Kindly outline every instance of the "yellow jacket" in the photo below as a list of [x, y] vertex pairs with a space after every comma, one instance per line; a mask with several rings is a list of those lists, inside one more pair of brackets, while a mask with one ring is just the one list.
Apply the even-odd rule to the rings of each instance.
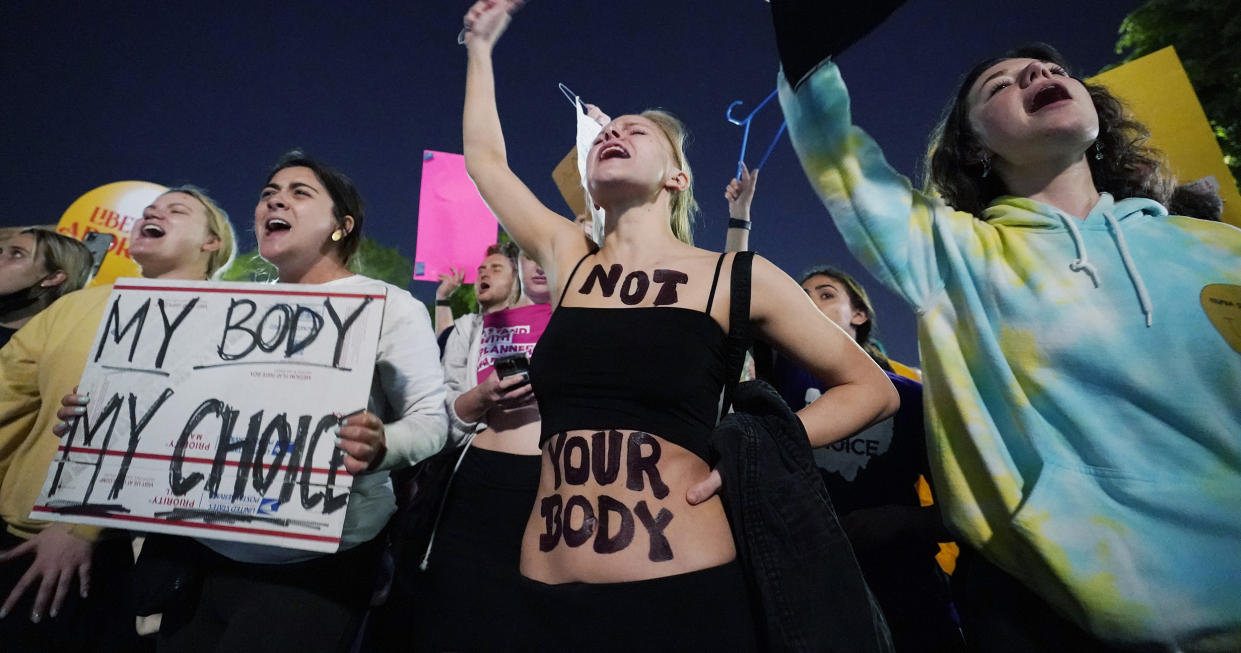
[[[85, 289], [66, 295], [30, 320], [0, 351], [0, 514], [12, 534], [28, 539], [40, 532], [50, 522], [29, 519], [29, 514], [40, 492], [49, 467], [57, 451], [59, 440], [52, 432], [61, 398], [78, 384], [112, 287], [107, 285]], [[79, 525], [72, 528], [75, 534], [88, 539], [98, 539], [101, 528]]]

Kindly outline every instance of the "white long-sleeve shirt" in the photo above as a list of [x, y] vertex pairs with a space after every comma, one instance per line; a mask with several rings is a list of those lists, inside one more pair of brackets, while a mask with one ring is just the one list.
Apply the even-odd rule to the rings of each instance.
[[487, 427], [483, 421], [473, 422], [464, 419], [456, 412], [455, 402], [464, 393], [477, 386], [477, 373], [480, 351], [483, 317], [477, 313], [468, 313], [455, 320], [442, 357], [443, 379], [446, 389], [445, 405], [449, 421], [449, 434], [453, 443], [458, 444], [471, 434], [483, 431]]

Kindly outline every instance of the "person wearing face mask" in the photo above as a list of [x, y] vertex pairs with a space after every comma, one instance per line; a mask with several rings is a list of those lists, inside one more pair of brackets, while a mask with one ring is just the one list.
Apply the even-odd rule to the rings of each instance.
[[819, 401], [789, 417], [788, 440], [803, 448], [844, 438], [895, 411], [898, 397], [881, 370], [849, 338], [809, 304], [799, 286], [763, 258], [720, 254], [692, 246], [691, 217], [696, 209], [682, 123], [664, 111], [616, 117], [604, 127], [589, 151], [585, 173], [591, 197], [604, 211], [602, 246], [596, 246], [578, 227], [545, 207], [509, 167], [495, 99], [492, 51], [520, 1], [481, 0], [465, 16], [468, 57], [463, 142], [467, 171], [506, 231], [547, 271], [556, 308], [532, 360], [531, 375], [542, 421], [540, 483], [522, 541], [521, 570], [529, 594], [527, 640], [512, 646], [520, 650], [757, 650], [760, 645], [747, 579], [719, 490], [723, 475], [708, 461], [725, 391], [740, 375], [741, 357], [734, 346], [750, 326], [818, 374], [830, 387]]
[[[514, 262], [515, 245], [489, 247], [478, 277], [481, 317], [460, 321], [444, 360], [449, 413], [454, 419], [452, 441], [458, 445], [442, 454], [452, 466], [440, 504], [428, 507], [436, 513], [426, 543], [417, 538], [417, 547], [399, 547], [397, 586], [385, 607], [376, 614], [374, 640], [381, 651], [509, 650], [528, 626], [518, 567], [522, 536], [539, 481], [541, 419], [529, 387], [528, 374], [505, 364], [502, 357], [516, 352], [528, 359], [551, 316], [550, 295], [544, 270], [522, 252]], [[509, 307], [510, 285], [520, 289], [520, 298]], [[486, 407], [481, 414], [471, 413], [475, 400]], [[465, 352], [457, 338], [471, 340], [472, 348]], [[485, 615], [487, 628], [479, 628], [478, 620]]]
[[1036, 43], [981, 62], [965, 75], [931, 141], [927, 192], [918, 191], [886, 162], [874, 141], [851, 122], [848, 94], [832, 55], [882, 19], [896, 2], [875, 3], [865, 21], [840, 20], [815, 2], [772, 1], [783, 67], [779, 91], [790, 135], [805, 170], [851, 250], [878, 278], [912, 304], [919, 321], [931, 460], [942, 510], [959, 539], [989, 563], [971, 568], [963, 551], [964, 625], [976, 650], [1236, 650], [1241, 647], [1240, 577], [1241, 506], [1241, 344], [1232, 319], [1241, 292], [1241, 229], [1170, 214], [1161, 203], [1172, 188], [1145, 133], [1107, 89], [1080, 81], [1052, 47]]
[[27, 228], [12, 234], [0, 241], [0, 347], [7, 343], [14, 333], [40, 311], [49, 306], [60, 297], [83, 287], [89, 281], [92, 259], [90, 252], [80, 241], [45, 229]]
[[[437, 349], [427, 311], [404, 290], [385, 283], [387, 293], [367, 410], [344, 418], [336, 432], [346, 468], [353, 477], [339, 551], [328, 554], [220, 540], [160, 537], [161, 555], [196, 570], [197, 582], [164, 608], [158, 643], [159, 651], [250, 650], [260, 645], [266, 651], [331, 652], [350, 650], [373, 590], [383, 546], [382, 530], [396, 508], [388, 470], [411, 465], [439, 450], [446, 439], [446, 425]], [[262, 189], [255, 210], [255, 227], [260, 255], [277, 267], [281, 283], [312, 284], [320, 288], [350, 288], [384, 283], [354, 274], [347, 267], [360, 243], [364, 216], [362, 200], [351, 180], [341, 173], [294, 150], [278, 160]]]
[[[72, 392], [81, 376], [112, 287], [107, 285], [69, 293], [32, 318], [0, 352], [0, 515], [3, 519], [0, 549], [0, 649], [18, 651], [139, 651], [145, 646], [136, 636], [128, 586], [133, 559], [128, 537], [103, 537], [96, 527], [34, 521], [29, 516], [59, 443], [56, 436], [68, 430], [62, 420], [86, 410]], [[185, 186], [170, 188], [147, 206], [131, 232], [130, 252], [145, 278], [205, 280], [227, 265], [234, 253], [234, 234], [226, 214], [198, 188]], [[90, 258], [86, 255], [82, 274], [89, 270]], [[62, 409], [62, 396], [73, 405]]]

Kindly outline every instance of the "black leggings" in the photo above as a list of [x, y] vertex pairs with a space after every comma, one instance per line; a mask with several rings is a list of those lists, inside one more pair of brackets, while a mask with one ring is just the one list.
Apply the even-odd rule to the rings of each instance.
[[192, 653], [250, 651], [302, 653], [336, 653], [350, 650], [374, 587], [384, 535], [350, 549], [303, 562], [287, 564], [255, 564], [235, 562], [188, 538], [179, 538], [181, 559], [197, 566], [201, 581], [197, 591], [188, 591], [188, 597], [165, 608], [158, 641], [159, 651]]
[[527, 651], [757, 651], [758, 647], [755, 621], [749, 601], [742, 567], [735, 561], [717, 567], [655, 579], [618, 583], [570, 583], [551, 585], [524, 579], [534, 617], [519, 649]]
[[423, 552], [397, 547], [403, 556], [396, 562], [401, 577], [386, 605], [374, 612], [367, 644], [376, 651], [510, 651], [517, 637], [529, 624], [529, 612], [521, 594], [522, 579], [519, 573], [521, 539], [537, 493], [541, 459], [540, 455], [516, 455], [475, 448], [468, 451], [450, 486], [427, 570], [417, 571]]

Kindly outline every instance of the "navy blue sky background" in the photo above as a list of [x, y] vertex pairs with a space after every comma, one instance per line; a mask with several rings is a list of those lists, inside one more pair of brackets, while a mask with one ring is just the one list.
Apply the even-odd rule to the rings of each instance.
[[[104, 183], [130, 179], [203, 185], [230, 212], [245, 250], [254, 248], [252, 211], [269, 165], [285, 150], [297, 146], [352, 175], [367, 200], [366, 234], [413, 259], [422, 150], [460, 151], [465, 52], [455, 41], [468, 1], [419, 0], [397, 3], [254, 2], [132, 3], [9, 2], [0, 7], [0, 58], [4, 87], [0, 225], [55, 223], [74, 198]], [[548, 205], [567, 214], [549, 173], [572, 145], [574, 122], [556, 83], [561, 82], [614, 115], [659, 106], [682, 116], [694, 134], [689, 156], [704, 213], [696, 231], [699, 246], [722, 249], [727, 214], [721, 190], [733, 174], [743, 132], [723, 119], [729, 102], [743, 99], [742, 114], [774, 90], [777, 62], [768, 7], [762, 0], [532, 0], [517, 16], [497, 50], [498, 95], [511, 165]], [[1136, 0], [1015, 0], [1007, 2], [912, 0], [879, 30], [840, 58], [858, 123], [875, 136], [896, 168], [913, 175], [936, 116], [960, 75], [977, 61], [1033, 39], [1051, 42], [1088, 75], [1119, 59], [1112, 49], [1121, 19], [1141, 3]], [[794, 275], [811, 264], [828, 261], [858, 275], [873, 295], [880, 318], [879, 336], [896, 359], [912, 362], [918, 357], [913, 315], [903, 302], [877, 284], [851, 257], [808, 184], [785, 138], [760, 174], [751, 247]], [[774, 101], [755, 123], [748, 162], [755, 163], [780, 122]], [[421, 300], [430, 300], [435, 284], [416, 282], [410, 288]]]

